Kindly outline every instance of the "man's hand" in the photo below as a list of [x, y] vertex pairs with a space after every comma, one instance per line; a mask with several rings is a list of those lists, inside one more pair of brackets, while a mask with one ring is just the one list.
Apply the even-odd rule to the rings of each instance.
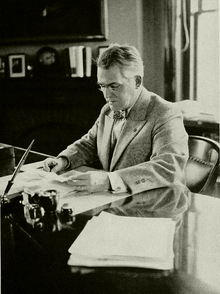
[[110, 187], [110, 183], [109, 178], [106, 172], [102, 171], [88, 171], [88, 172], [77, 175], [71, 177], [68, 182], [75, 187], [75, 190], [79, 192], [86, 192], [91, 193], [95, 192], [108, 191]]
[[68, 164], [67, 159], [63, 158], [65, 157], [61, 157], [59, 158], [48, 158], [45, 160], [44, 161], [43, 165], [43, 169], [48, 172], [54, 172], [56, 173], [64, 169], [67, 165]]

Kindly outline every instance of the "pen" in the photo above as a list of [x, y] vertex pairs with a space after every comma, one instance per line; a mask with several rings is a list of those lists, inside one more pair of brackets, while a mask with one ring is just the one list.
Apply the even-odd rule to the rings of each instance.
[[34, 142], [34, 141], [33, 139], [29, 146], [26, 150], [19, 162], [12, 175], [12, 178], [9, 180], [5, 190], [3, 194], [2, 198], [3, 204], [8, 193], [14, 182], [15, 178], [20, 170], [26, 159]]

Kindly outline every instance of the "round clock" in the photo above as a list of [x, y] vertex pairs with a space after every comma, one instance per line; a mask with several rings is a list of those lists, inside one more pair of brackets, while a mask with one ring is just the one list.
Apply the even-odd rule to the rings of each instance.
[[61, 73], [60, 63], [59, 60], [59, 56], [57, 52], [54, 48], [47, 46], [43, 47], [37, 52], [36, 64], [35, 71], [35, 75], [44, 78], [42, 77], [46, 77], [59, 76]]
[[40, 49], [37, 54], [37, 59], [40, 65], [45, 66], [50, 66], [58, 62], [58, 54], [57, 52], [54, 48], [50, 47], [44, 47]]
[[42, 64], [47, 66], [52, 64], [55, 63], [55, 53], [49, 51], [45, 51], [47, 52], [42, 53], [40, 57], [39, 58], [39, 62]]

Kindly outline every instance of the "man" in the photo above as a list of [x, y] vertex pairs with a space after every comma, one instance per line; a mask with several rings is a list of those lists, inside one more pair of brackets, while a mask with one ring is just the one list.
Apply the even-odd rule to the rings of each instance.
[[[91, 170], [76, 176], [72, 176], [72, 184], [77, 191], [94, 192], [110, 190], [114, 192], [121, 192], [126, 191], [136, 194], [156, 188], [168, 187], [179, 182], [184, 182], [184, 169], [188, 156], [188, 137], [184, 128], [181, 112], [174, 104], [166, 101], [157, 95], [148, 91], [142, 84], [144, 72], [142, 59], [136, 48], [126, 45], [111, 44], [99, 57], [97, 61], [97, 76], [98, 84], [107, 102], [102, 109], [98, 118], [92, 128], [83, 137], [67, 147], [67, 149], [61, 152], [56, 159], [49, 158], [44, 161], [44, 170], [56, 172], [69, 168], [74, 169], [81, 166], [89, 166], [98, 159], [103, 169], [97, 170]], [[114, 117], [114, 112], [126, 111], [126, 118]]]

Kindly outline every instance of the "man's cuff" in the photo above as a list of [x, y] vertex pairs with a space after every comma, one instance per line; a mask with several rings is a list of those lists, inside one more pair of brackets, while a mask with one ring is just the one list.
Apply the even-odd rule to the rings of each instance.
[[66, 156], [58, 156], [57, 159], [61, 158], [62, 159], [66, 159], [67, 161], [67, 165], [61, 170], [65, 170], [69, 168], [71, 164], [69, 160]]
[[127, 192], [127, 188], [125, 184], [119, 175], [115, 172], [111, 172], [107, 173], [109, 178], [111, 187], [112, 189], [112, 193], [118, 193]]

